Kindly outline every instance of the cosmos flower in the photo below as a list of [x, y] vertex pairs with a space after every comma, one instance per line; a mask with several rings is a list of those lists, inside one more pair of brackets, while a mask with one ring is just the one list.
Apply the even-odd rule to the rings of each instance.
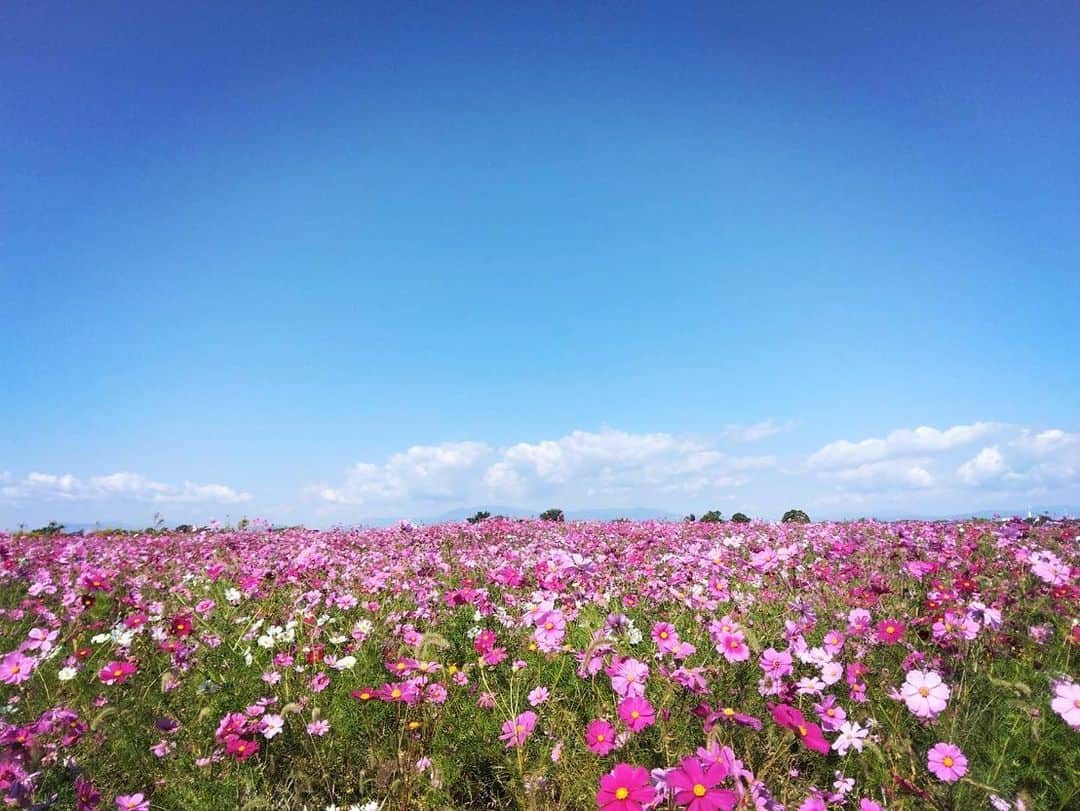
[[1050, 704], [1052, 708], [1073, 729], [1080, 730], [1080, 684], [1064, 681], [1054, 684], [1054, 697]]
[[522, 747], [535, 728], [538, 716], [533, 711], [527, 711], [517, 716], [514, 720], [504, 722], [499, 739], [505, 742], [506, 748]]
[[599, 811], [643, 811], [644, 806], [651, 803], [656, 795], [651, 783], [649, 772], [643, 768], [621, 763], [615, 766], [613, 770], [600, 778], [600, 787], [596, 796], [596, 803]]
[[688, 811], [731, 811], [739, 801], [739, 796], [735, 791], [719, 787], [729, 773], [723, 765], [716, 763], [707, 764], [704, 768], [696, 757], [688, 757], [681, 761], [679, 767], [669, 772], [666, 776], [667, 785], [675, 790], [675, 802], [679, 805], [687, 807]]
[[929, 770], [939, 779], [945, 782], [955, 782], [967, 773], [967, 759], [959, 748], [951, 743], [939, 742], [928, 751], [927, 762]]
[[616, 730], [611, 724], [602, 719], [595, 719], [586, 726], [585, 737], [588, 748], [594, 753], [600, 755], [607, 755], [615, 748], [616, 740]]
[[901, 688], [901, 695], [909, 710], [919, 718], [932, 718], [945, 709], [950, 695], [950, 688], [944, 684], [940, 676], [934, 671], [911, 670], [907, 673], [905, 681]]
[[655, 723], [655, 715], [653, 707], [644, 697], [632, 696], [622, 700], [618, 706], [618, 714], [620, 718], [632, 732], [639, 732]]

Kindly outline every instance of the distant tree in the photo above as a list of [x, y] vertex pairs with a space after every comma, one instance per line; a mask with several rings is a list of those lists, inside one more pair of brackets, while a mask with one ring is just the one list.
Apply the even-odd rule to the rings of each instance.
[[696, 521], [696, 516], [692, 513], [684, 517], [684, 522], [692, 523]]
[[174, 528], [174, 532], [178, 533], [189, 534], [193, 532], [194, 530], [193, 526], [189, 524], [179, 524]]
[[480, 522], [491, 517], [490, 512], [484, 511], [477, 511], [473, 516], [466, 519], [468, 523], [475, 524]]
[[31, 535], [52, 536], [62, 534], [65, 526], [55, 521], [50, 521], [46, 526], [38, 528], [32, 531]]
[[539, 516], [541, 520], [555, 522], [562, 522], [566, 519], [563, 512], [561, 509], [553, 508], [542, 512]]
[[241, 531], [246, 530], [250, 525], [250, 520], [246, 517], [242, 517], [237, 525], [237, 529]]
[[737, 523], [749, 523], [751, 520], [747, 515], [741, 512], [737, 512], [732, 516], [731, 521]]
[[788, 523], [792, 522], [797, 523], [809, 523], [810, 519], [807, 513], [798, 509], [790, 509], [784, 513], [781, 519], [783, 523]]
[[723, 517], [721, 512], [716, 510], [711, 510], [704, 513], [698, 521], [708, 523], [718, 523], [723, 521]]

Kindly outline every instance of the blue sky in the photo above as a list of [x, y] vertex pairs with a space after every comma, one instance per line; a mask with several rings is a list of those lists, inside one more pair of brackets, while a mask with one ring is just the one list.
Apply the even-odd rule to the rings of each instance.
[[785, 4], [470, 4], [453, 12], [392, 4], [102, 4], [4, 4], [0, 9], [0, 370], [0, 526], [49, 521], [146, 520], [157, 510], [172, 522], [242, 514], [318, 524], [390, 515], [429, 515], [470, 504], [744, 510], [771, 517], [796, 504], [819, 516], [1080, 503], [1080, 148], [1080, 9], [1073, 3]]

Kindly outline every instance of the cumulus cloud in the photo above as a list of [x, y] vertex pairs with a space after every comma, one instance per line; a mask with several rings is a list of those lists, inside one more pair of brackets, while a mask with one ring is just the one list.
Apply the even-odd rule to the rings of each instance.
[[870, 438], [855, 442], [840, 440], [829, 443], [809, 457], [809, 466], [817, 468], [831, 468], [850, 467], [881, 460], [922, 455], [929, 453], [938, 453], [969, 445], [1003, 428], [1000, 424], [992, 422], [977, 422], [970, 425], [960, 425], [941, 430], [923, 425], [914, 429], [902, 429], [894, 431], [883, 438]]
[[59, 475], [32, 471], [19, 481], [9, 475], [0, 479], [0, 496], [6, 500], [19, 502], [35, 500], [50, 501], [94, 501], [111, 499], [130, 500], [153, 503], [203, 503], [234, 504], [250, 501], [251, 495], [221, 484], [202, 484], [186, 481], [179, 485], [171, 485], [151, 480], [139, 474], [124, 472], [81, 478], [68, 474]]
[[887, 488], [912, 488], [919, 489], [932, 487], [935, 482], [934, 476], [926, 469], [930, 459], [922, 458], [911, 459], [887, 460], [867, 463], [827, 473], [826, 477], [848, 485], [855, 489], [875, 491]]
[[752, 472], [774, 465], [775, 460], [768, 456], [735, 456], [717, 449], [715, 441], [665, 433], [635, 433], [606, 429], [598, 432], [574, 431], [562, 437], [495, 448], [479, 442], [448, 443], [435, 446], [414, 446], [380, 464], [361, 462], [349, 469], [341, 486], [323, 486], [309, 489], [322, 501], [332, 504], [395, 506], [420, 502], [446, 502], [475, 503], [506, 500], [528, 503], [541, 498], [561, 498], [573, 502], [600, 500], [646, 503], [653, 498], [674, 494], [696, 495], [744, 485]]
[[[944, 497], [958, 493], [957, 500], [967, 500], [974, 489], [998, 499], [1018, 492], [1047, 494], [1055, 492], [1071, 499], [1067, 488], [1080, 485], [1080, 435], [1057, 429], [1038, 430], [1020, 426], [991, 422], [977, 422], [944, 429], [925, 427], [896, 430], [882, 438], [871, 438], [858, 441], [839, 440], [828, 444], [807, 458], [806, 470], [816, 473], [818, 479], [834, 482], [840, 495], [829, 496], [838, 499], [845, 493], [871, 493], [896, 495], [908, 491], [918, 491]], [[990, 435], [1000, 441], [984, 446], [973, 455], [969, 446]]]
[[957, 475], [962, 482], [968, 485], [979, 485], [991, 480], [999, 478], [1009, 471], [1004, 458], [997, 446], [983, 448], [975, 457], [961, 464], [957, 470]]
[[379, 465], [363, 462], [357, 463], [347, 471], [344, 483], [338, 487], [323, 487], [317, 489], [318, 496], [327, 503], [359, 505], [377, 503], [395, 503], [410, 500], [452, 500], [467, 494], [465, 487], [475, 478], [482, 474], [482, 464], [492, 456], [492, 449], [482, 442], [456, 442], [430, 446], [413, 446], [402, 452], [393, 454], [384, 464]]

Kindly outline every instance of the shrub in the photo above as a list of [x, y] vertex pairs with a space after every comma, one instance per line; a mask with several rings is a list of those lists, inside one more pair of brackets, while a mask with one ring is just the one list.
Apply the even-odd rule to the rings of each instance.
[[809, 523], [810, 519], [807, 513], [798, 509], [790, 509], [784, 513], [781, 519], [783, 523]]
[[486, 519], [491, 517], [490, 512], [484, 511], [478, 511], [472, 516], [466, 519], [468, 523], [472, 524], [476, 524]]
[[751, 519], [745, 513], [737, 512], [732, 516], [731, 521], [735, 523], [750, 523]]
[[539, 516], [541, 520], [555, 522], [562, 522], [566, 519], [563, 512], [561, 509], [554, 508], [543, 511]]
[[700, 522], [711, 523], [718, 523], [724, 521], [721, 512], [716, 510], [711, 510], [702, 515], [702, 516], [699, 520]]

